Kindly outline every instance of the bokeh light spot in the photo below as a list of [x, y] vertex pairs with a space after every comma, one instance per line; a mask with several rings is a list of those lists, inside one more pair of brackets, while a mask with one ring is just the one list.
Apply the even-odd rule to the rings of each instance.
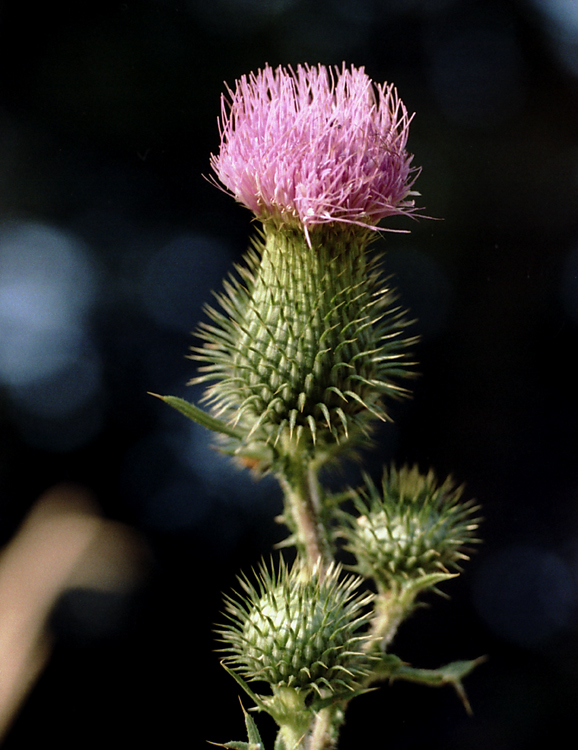
[[67, 367], [76, 358], [85, 338], [84, 316], [94, 301], [96, 282], [95, 269], [84, 247], [75, 238], [47, 225], [23, 223], [0, 228], [0, 382], [11, 385], [26, 385], [40, 378], [48, 377]]
[[222, 286], [222, 279], [231, 268], [231, 255], [225, 245], [213, 238], [204, 235], [190, 234], [182, 234], [175, 237], [150, 257], [144, 271], [141, 290], [143, 303], [148, 314], [157, 324], [179, 331], [190, 332], [196, 325], [203, 304], [214, 300], [212, 290], [220, 290]]
[[68, 361], [65, 366], [56, 373], [50, 373], [29, 383], [12, 386], [9, 391], [13, 402], [23, 410], [33, 415], [48, 419], [58, 419], [69, 416], [75, 411], [84, 407], [98, 392], [101, 384], [100, 371], [100, 361], [97, 356], [96, 352], [84, 352], [84, 356]]

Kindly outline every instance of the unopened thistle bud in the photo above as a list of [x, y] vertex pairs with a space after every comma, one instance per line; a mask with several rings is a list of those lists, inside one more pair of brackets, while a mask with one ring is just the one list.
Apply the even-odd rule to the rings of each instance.
[[384, 473], [381, 491], [367, 478], [367, 489], [355, 493], [354, 502], [359, 514], [357, 518], [343, 514], [348, 549], [355, 555], [357, 562], [354, 569], [364, 576], [375, 579], [378, 589], [385, 591], [413, 581], [435, 584], [455, 570], [461, 571], [460, 562], [469, 558], [464, 553], [464, 546], [480, 541], [474, 537], [480, 519], [474, 516], [479, 508], [472, 501], [461, 502], [463, 487], [455, 485], [451, 477], [439, 485], [433, 471], [421, 475], [417, 467], [405, 468]]
[[312, 692], [320, 697], [356, 690], [367, 673], [368, 660], [362, 648], [368, 637], [362, 630], [368, 621], [367, 606], [372, 601], [372, 594], [359, 594], [360, 579], [351, 576], [343, 578], [339, 566], [332, 565], [324, 574], [319, 568], [312, 573], [307, 567], [296, 564], [290, 571], [282, 564], [278, 573], [268, 571], [263, 565], [256, 587], [245, 578], [240, 579], [245, 595], [235, 599], [227, 598], [228, 624], [219, 631], [226, 655], [225, 663], [247, 681], [268, 683], [275, 692], [287, 688], [295, 689], [304, 698]]

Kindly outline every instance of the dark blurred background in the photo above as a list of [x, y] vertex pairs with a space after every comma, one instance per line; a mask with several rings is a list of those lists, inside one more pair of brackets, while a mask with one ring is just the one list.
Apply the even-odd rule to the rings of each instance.
[[[50, 617], [55, 651], [5, 740], [7, 750], [54, 742], [59, 748], [206, 747], [205, 743], [245, 739], [237, 686], [218, 666], [211, 626], [220, 617], [221, 595], [279, 539], [280, 494], [273, 479], [256, 482], [210, 448], [210, 436], [148, 395], [147, 391], [199, 400], [199, 390], [185, 386], [196, 367], [185, 358], [204, 305], [249, 244], [251, 215], [207, 182], [209, 153], [218, 149], [217, 118], [223, 84], [266, 64], [362, 64], [376, 81], [393, 81], [409, 110], [416, 112], [408, 144], [423, 172], [418, 182], [424, 213], [443, 220], [395, 220], [410, 235], [388, 234], [379, 243], [405, 303], [418, 319], [420, 373], [412, 400], [394, 407], [396, 423], [381, 431], [366, 464], [377, 480], [384, 462], [409, 462], [454, 475], [484, 507], [483, 543], [460, 579], [444, 585], [452, 599], [436, 597], [401, 628], [393, 651], [416, 666], [435, 667], [455, 659], [490, 656], [466, 682], [475, 717], [469, 719], [452, 690], [395, 684], [352, 703], [341, 748], [520, 750], [555, 745], [568, 729], [574, 736], [578, 703], [578, 6], [574, 0], [171, 0], [67, 3], [0, 2], [0, 540], [6, 545], [40, 494], [62, 480], [92, 491], [104, 516], [134, 529], [148, 551], [147, 576], [123, 594], [76, 588], [62, 596]], [[265, 716], [260, 723], [271, 749], [272, 728]]]

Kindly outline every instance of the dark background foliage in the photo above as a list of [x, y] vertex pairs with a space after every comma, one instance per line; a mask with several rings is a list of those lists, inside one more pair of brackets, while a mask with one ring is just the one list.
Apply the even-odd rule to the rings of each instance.
[[393, 649], [403, 658], [425, 668], [486, 653], [490, 659], [466, 682], [475, 717], [469, 719], [451, 690], [395, 684], [352, 703], [342, 748], [528, 750], [550, 744], [574, 725], [578, 701], [578, 388], [578, 12], [572, 0], [167, 0], [112, 2], [90, 0], [79, 4], [0, 2], [0, 540], [7, 542], [40, 493], [61, 480], [77, 482], [93, 491], [105, 516], [133, 527], [147, 543], [152, 564], [145, 584], [123, 597], [74, 590], [61, 599], [52, 618], [55, 652], [4, 743], [7, 750], [54, 742], [60, 747], [205, 747], [205, 741], [242, 740], [243, 724], [236, 684], [219, 668], [211, 630], [237, 570], [250, 568], [279, 538], [280, 495], [272, 479], [256, 483], [210, 449], [208, 436], [146, 394], [148, 390], [199, 399], [198, 390], [184, 387], [195, 368], [185, 357], [204, 303], [248, 245], [250, 215], [206, 181], [209, 153], [218, 147], [217, 117], [223, 84], [265, 64], [363, 64], [373, 79], [393, 81], [415, 118], [410, 137], [426, 214], [443, 220], [397, 221], [411, 235], [387, 234], [379, 243], [404, 302], [418, 319], [420, 373], [412, 400], [395, 406], [395, 425], [384, 428], [366, 463], [377, 479], [383, 463], [416, 463], [467, 483], [467, 493], [483, 504], [485, 541], [460, 579], [444, 586], [452, 599], [435, 598], [402, 627]]

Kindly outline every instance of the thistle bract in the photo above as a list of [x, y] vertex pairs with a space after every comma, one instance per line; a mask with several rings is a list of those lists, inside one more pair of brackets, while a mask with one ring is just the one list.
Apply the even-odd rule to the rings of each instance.
[[380, 492], [367, 477], [367, 490], [356, 493], [354, 502], [359, 514], [357, 518], [344, 514], [345, 527], [344, 534], [348, 541], [348, 548], [357, 558], [356, 570], [363, 575], [375, 579], [379, 588], [383, 589], [408, 580], [428, 577], [440, 573], [448, 573], [451, 569], [461, 570], [459, 563], [467, 558], [463, 550], [464, 546], [478, 541], [474, 536], [479, 520], [474, 516], [479, 507], [472, 502], [461, 502], [463, 487], [456, 486], [450, 477], [440, 485], [432, 471], [422, 475], [417, 467], [405, 468], [384, 473]]
[[375, 227], [382, 217], [414, 211], [411, 187], [418, 171], [411, 168], [412, 157], [405, 151], [410, 118], [393, 85], [374, 85], [363, 69], [299, 65], [296, 70], [267, 67], [237, 81], [235, 90], [228, 92], [229, 100], [223, 95], [220, 125], [221, 143], [219, 152], [210, 159], [213, 170], [228, 192], [262, 219], [301, 225], [307, 234], [316, 225], [338, 222]]
[[204, 348], [194, 348], [194, 358], [204, 363], [194, 383], [212, 381], [205, 396], [217, 416], [234, 425], [245, 437], [241, 444], [233, 443], [231, 449], [241, 455], [265, 444], [284, 454], [299, 444], [302, 451], [329, 455], [336, 446], [365, 441], [375, 419], [388, 419], [382, 397], [403, 395], [399, 380], [408, 375], [410, 363], [405, 350], [415, 340], [404, 335], [408, 322], [403, 311], [395, 303], [395, 293], [381, 282], [374, 263], [366, 257], [364, 243], [359, 237], [339, 232], [309, 249], [301, 231], [269, 228], [241, 273], [243, 282], [229, 283], [219, 300], [224, 311], [208, 310], [216, 325], [202, 325], [200, 335], [206, 342]]
[[349, 577], [341, 578], [339, 566], [332, 565], [323, 575], [319, 568], [311, 573], [305, 566], [296, 565], [290, 571], [283, 564], [278, 573], [270, 572], [263, 566], [257, 585], [253, 586], [247, 579], [240, 579], [246, 596], [227, 600], [228, 625], [218, 632], [226, 645], [226, 663], [246, 680], [267, 682], [274, 688], [293, 688], [307, 693], [314, 691], [321, 696], [355, 689], [367, 674], [367, 659], [361, 647], [368, 638], [361, 630], [369, 619], [365, 609], [372, 599], [371, 594], [358, 594], [360, 579]]

